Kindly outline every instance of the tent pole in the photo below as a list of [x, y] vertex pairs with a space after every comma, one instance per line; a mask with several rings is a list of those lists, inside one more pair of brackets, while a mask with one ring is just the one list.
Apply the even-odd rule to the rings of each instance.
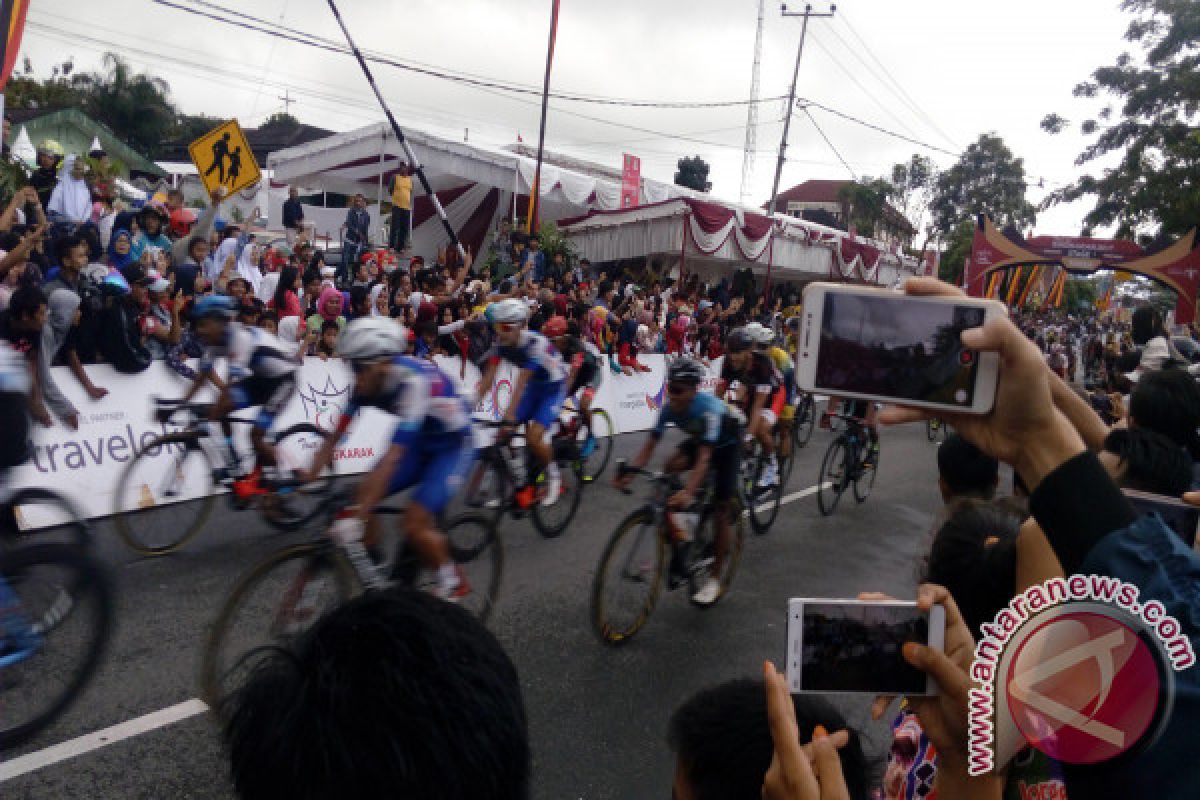
[[384, 219], [382, 207], [383, 187], [383, 168], [386, 150], [386, 142], [387, 132], [384, 130], [381, 140], [381, 147], [379, 159], [379, 170], [377, 178], [377, 197], [378, 219], [379, 232], [381, 240], [383, 240], [383, 233]]
[[686, 245], [688, 233], [689, 212], [685, 212], [682, 218], [681, 239], [679, 275], [679, 285], [682, 287], [686, 273]]
[[444, 209], [432, 188], [420, 162], [404, 135], [386, 102], [361, 52], [351, 37], [334, 0], [327, 0], [329, 6], [350, 47], [378, 101], [399, 143], [403, 147], [409, 167], [415, 172], [425, 192], [430, 198], [435, 211], [442, 223], [452, 245], [456, 247], [460, 255], [465, 258], [465, 251], [456, 233], [450, 224]]
[[519, 168], [514, 167], [514, 175], [513, 192], [511, 218], [511, 224], [515, 227], [517, 223], [517, 205], [519, 193]]

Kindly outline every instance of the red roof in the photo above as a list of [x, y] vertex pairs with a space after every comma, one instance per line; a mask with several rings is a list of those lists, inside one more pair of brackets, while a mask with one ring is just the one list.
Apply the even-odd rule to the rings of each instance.
[[[852, 182], [848, 180], [837, 180], [820, 179], [806, 181], [779, 193], [776, 208], [785, 209], [788, 202], [807, 202], [840, 203], [839, 191], [845, 186]], [[761, 206], [767, 209], [769, 201]]]

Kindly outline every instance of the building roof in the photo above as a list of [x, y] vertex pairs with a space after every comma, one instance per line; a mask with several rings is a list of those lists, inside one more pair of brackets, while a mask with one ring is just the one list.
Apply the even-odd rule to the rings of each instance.
[[[779, 193], [777, 198], [776, 209], [786, 211], [788, 202], [807, 203], [841, 203], [840, 192], [844, 187], [853, 183], [851, 180], [816, 179], [806, 181]], [[892, 224], [910, 233], [915, 233], [916, 229], [900, 211], [888, 203], [884, 214]], [[770, 200], [761, 207], [767, 209]]]
[[[151, 160], [128, 145], [110, 129], [77, 109], [68, 108], [46, 109], [5, 109], [4, 114], [14, 126], [31, 125], [39, 128], [60, 125], [70, 125], [85, 133], [88, 139], [98, 138], [107, 153], [116, 161], [133, 171], [160, 176], [164, 174]], [[36, 146], [41, 137], [31, 135]]]
[[[295, 125], [277, 124], [266, 127], [248, 128], [243, 130], [257, 162], [261, 165], [265, 164], [270, 153], [322, 139], [333, 135], [333, 131], [301, 123]], [[190, 141], [177, 140], [164, 144], [159, 160], [185, 162], [190, 160], [188, 149]], [[220, 124], [220, 120], [213, 120], [213, 128]]]

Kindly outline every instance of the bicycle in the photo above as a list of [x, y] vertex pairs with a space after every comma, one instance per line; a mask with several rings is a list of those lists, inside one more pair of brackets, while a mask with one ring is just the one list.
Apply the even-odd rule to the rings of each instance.
[[948, 424], [938, 418], [931, 418], [926, 420], [925, 424], [926, 428], [927, 439], [932, 442], [940, 439], [945, 442]]
[[[207, 422], [212, 405], [200, 403], [184, 404], [155, 397], [156, 419], [166, 426], [179, 413], [186, 415], [181, 429], [155, 437], [143, 445], [124, 470], [114, 497], [115, 529], [128, 546], [144, 555], [160, 556], [175, 551], [192, 539], [203, 527], [215, 504], [219, 488], [234, 478], [240, 460], [235, 453], [232, 463], [224, 445], [212, 440]], [[332, 490], [333, 465], [316, 480], [305, 484], [291, 477], [308, 466], [322, 442], [333, 435], [310, 423], [299, 423], [271, 436], [276, 452], [278, 477], [262, 481], [269, 491], [260, 504], [264, 520], [281, 531], [295, 531], [317, 516]], [[231, 492], [227, 493], [232, 507], [241, 511], [248, 506]], [[230, 416], [225, 419], [236, 426], [253, 425], [253, 420]], [[182, 503], [193, 498], [195, 503]]]
[[819, 509], [824, 517], [832, 514], [845, 490], [853, 483], [856, 502], [861, 503], [867, 499], [873, 486], [878, 468], [879, 451], [877, 446], [872, 454], [866, 429], [861, 419], [842, 413], [834, 413], [831, 417], [844, 423], [844, 427], [830, 444], [823, 459], [818, 479], [817, 496]]
[[[114, 611], [111, 585], [103, 568], [88, 554], [89, 527], [66, 500], [48, 490], [15, 490], [0, 507], [4, 524], [0, 528], [0, 709], [0, 750], [25, 743], [59, 717], [87, 685], [97, 669], [109, 642]], [[58, 525], [71, 541], [29, 544], [22, 518], [46, 521], [45, 512], [52, 510], [68, 517]], [[43, 514], [29, 515], [31, 505], [41, 505]]]
[[[363, 591], [377, 591], [399, 586], [425, 591], [436, 585], [436, 573], [422, 563], [403, 535], [379, 536], [372, 547], [360, 540], [340, 541], [328, 529], [343, 509], [353, 501], [350, 492], [335, 497], [325, 508], [321, 536], [307, 543], [291, 545], [273, 553], [243, 574], [221, 607], [203, 647], [200, 671], [200, 695], [220, 717], [225, 699], [255, 670], [255, 658], [268, 650], [288, 644], [309, 629], [322, 614]], [[503, 567], [503, 556], [494, 521], [478, 513], [459, 516], [441, 528], [449, 538], [451, 555], [473, 591], [459, 602], [486, 623], [494, 609]], [[404, 508], [382, 506], [373, 510], [373, 526], [381, 517], [403, 514]], [[390, 553], [385, 550], [384, 542], [394, 546]]]
[[[605, 410], [594, 408], [590, 410], [591, 420], [590, 428], [582, 424], [582, 416], [572, 400], [568, 399], [560, 414], [558, 430], [554, 438], [567, 437], [574, 439], [579, 455], [576, 468], [583, 482], [588, 483], [594, 482], [604, 471], [611, 456], [616, 429], [612, 418]], [[583, 454], [590, 434], [595, 446], [589, 454]]]
[[792, 434], [794, 449], [804, 448], [811, 439], [816, 419], [815, 400], [811, 394], [804, 392], [798, 392], [795, 415], [793, 419]]
[[[615, 529], [601, 557], [593, 583], [590, 612], [594, 630], [602, 641], [610, 645], [624, 644], [641, 630], [655, 607], [668, 569], [671, 540], [666, 517], [668, 498], [683, 485], [675, 475], [638, 468], [623, 466], [625, 472], [649, 477], [654, 486], [653, 494], [645, 504], [625, 517]], [[716, 543], [716, 522], [710, 484], [693, 507], [700, 509], [689, 555], [684, 568], [690, 598], [701, 586], [713, 561]], [[730, 520], [732, 539], [722, 574], [717, 577], [721, 587], [720, 598], [728, 591], [737, 568], [745, 536], [740, 501], [734, 500]], [[621, 596], [629, 586], [636, 597], [626, 623], [612, 595]], [[628, 553], [622, 553], [622, 548], [629, 546]]]
[[[558, 465], [562, 483], [558, 500], [549, 506], [542, 506], [541, 499], [545, 490], [545, 471], [534, 468], [532, 455], [527, 448], [517, 449], [508, 437], [498, 436], [494, 442], [480, 451], [478, 460], [468, 480], [465, 500], [468, 507], [488, 509], [493, 512], [496, 525], [507, 511], [516, 519], [523, 517], [525, 510], [517, 501], [518, 471], [526, 475], [535, 474], [534, 483], [538, 496], [531, 505], [534, 526], [544, 538], [554, 538], [562, 534], [577, 512], [581, 500], [582, 480], [578, 447], [574, 437], [559, 437], [553, 440], [554, 460]], [[483, 427], [495, 429], [509, 428], [509, 424], [502, 421], [476, 420]]]
[[759, 487], [759, 480], [768, 462], [767, 455], [757, 438], [752, 437], [744, 440], [742, 456], [740, 462], [739, 493], [741, 501], [748, 511], [752, 530], [759, 535], [767, 533], [776, 519], [781, 507], [784, 490], [795, 459], [795, 449], [785, 458], [781, 444], [782, 437], [788, 435], [777, 422], [773, 432], [775, 440], [778, 479], [775, 485], [768, 487]]

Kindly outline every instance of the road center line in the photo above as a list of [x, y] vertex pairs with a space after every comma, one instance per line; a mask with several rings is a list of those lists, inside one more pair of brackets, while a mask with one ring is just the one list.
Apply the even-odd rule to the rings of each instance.
[[71, 759], [129, 738], [179, 722], [207, 711], [207, 705], [196, 697], [183, 702], [71, 740], [0, 763], [0, 783], [63, 761]]
[[[94, 751], [133, 737], [174, 724], [208, 711], [207, 705], [197, 697], [100, 730], [33, 752], [0, 763], [0, 783]], [[790, 503], [816, 493], [819, 487], [815, 485], [784, 496], [781, 500], [781, 505]], [[769, 510], [770, 503], [756, 510], [761, 511]]]

